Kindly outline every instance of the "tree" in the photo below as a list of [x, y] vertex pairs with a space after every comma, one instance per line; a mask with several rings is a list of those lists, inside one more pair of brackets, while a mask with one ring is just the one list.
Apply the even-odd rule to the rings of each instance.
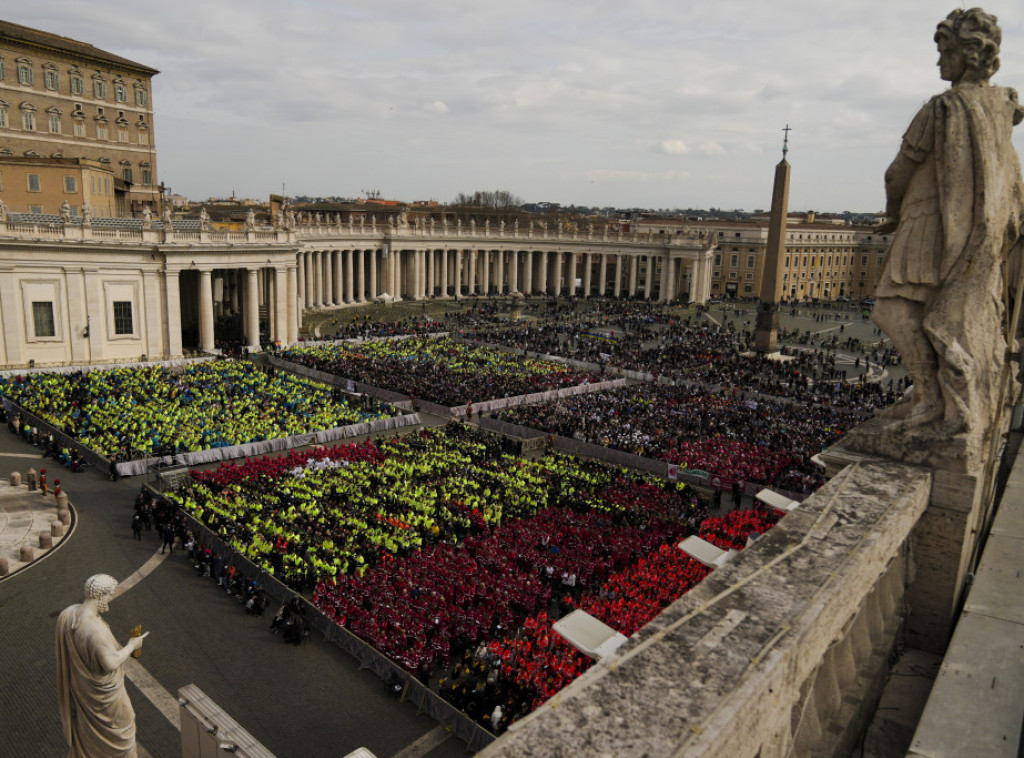
[[471, 194], [459, 193], [451, 204], [459, 207], [468, 207], [508, 211], [520, 209], [523, 204], [522, 199], [508, 191], [499, 190], [497, 191], [477, 191]]

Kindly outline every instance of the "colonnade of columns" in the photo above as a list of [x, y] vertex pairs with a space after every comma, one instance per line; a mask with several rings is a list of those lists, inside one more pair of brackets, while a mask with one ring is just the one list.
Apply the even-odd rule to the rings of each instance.
[[[298, 340], [299, 316], [296, 268], [292, 266], [254, 267], [247, 268], [216, 269], [210, 268], [199, 269], [198, 306], [199, 348], [205, 352], [212, 352], [215, 348], [215, 320], [219, 317], [241, 314], [245, 344], [251, 348], [258, 348], [260, 344], [260, 321], [261, 311], [265, 314], [270, 340], [274, 342], [290, 343]], [[180, 271], [166, 277], [167, 298], [169, 304], [179, 302]], [[180, 354], [180, 336], [176, 336], [172, 327], [170, 340], [179, 342], [176, 349], [174, 343], [170, 347], [173, 354]]]
[[[692, 302], [705, 302], [710, 292], [710, 253], [698, 252], [697, 258], [657, 254], [512, 250], [448, 249], [393, 249], [386, 245], [374, 249], [304, 250], [297, 253], [298, 296], [302, 307], [316, 309], [372, 301], [379, 297], [420, 299], [433, 296], [454, 297], [482, 294], [564, 295], [585, 297], [606, 295], [654, 298], [667, 302], [686, 290]], [[656, 279], [655, 270], [660, 265], [661, 273]]]

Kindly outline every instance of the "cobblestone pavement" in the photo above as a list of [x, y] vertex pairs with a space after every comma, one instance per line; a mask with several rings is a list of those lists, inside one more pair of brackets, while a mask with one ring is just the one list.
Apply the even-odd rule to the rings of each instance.
[[[156, 680], [143, 687], [158, 685], [175, 697], [179, 687], [193, 682], [280, 758], [338, 757], [364, 745], [381, 758], [443, 758], [466, 755], [466, 744], [445, 735], [434, 721], [386, 695], [382, 682], [339, 649], [314, 637], [298, 648], [269, 633], [270, 614], [261, 619], [246, 614], [239, 603], [192, 569], [181, 550], [176, 550], [163, 561], [150, 563], [151, 572], [114, 600], [105, 617], [118, 640], [127, 638], [131, 627], [140, 623], [150, 632], [138, 662]], [[0, 582], [0, 757], [19, 758], [65, 755], [56, 700], [54, 642], [56, 617], [66, 606], [81, 601], [83, 580], [94, 573], [109, 573], [121, 581], [131, 576], [160, 551], [156, 532], [144, 532], [142, 541], [134, 540], [130, 528], [133, 500], [141, 482], [140, 478], [110, 483], [100, 472], [90, 471], [60, 477], [76, 511], [76, 528], [60, 549]], [[137, 688], [129, 671], [128, 691], [137, 714], [138, 743], [155, 758], [180, 756], [180, 736], [170, 720]], [[0, 429], [0, 478], [45, 465], [33, 447]]]

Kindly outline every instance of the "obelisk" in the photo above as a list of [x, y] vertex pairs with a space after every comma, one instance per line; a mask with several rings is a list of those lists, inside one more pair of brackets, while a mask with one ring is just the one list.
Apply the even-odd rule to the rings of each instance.
[[790, 165], [785, 158], [788, 152], [788, 133], [791, 128], [787, 125], [784, 129], [783, 158], [776, 166], [765, 260], [763, 267], [754, 345], [755, 351], [761, 355], [776, 351], [779, 320], [778, 312], [782, 289], [780, 260], [784, 252], [787, 220]]

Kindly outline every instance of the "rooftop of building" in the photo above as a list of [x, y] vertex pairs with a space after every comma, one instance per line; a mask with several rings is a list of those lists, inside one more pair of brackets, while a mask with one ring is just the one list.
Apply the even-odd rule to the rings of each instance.
[[137, 72], [152, 76], [160, 72], [158, 70], [131, 60], [100, 49], [88, 43], [40, 30], [5, 21], [0, 20], [0, 43], [9, 42], [34, 47], [44, 51], [55, 51], [89, 59], [99, 62], [132, 69]]

